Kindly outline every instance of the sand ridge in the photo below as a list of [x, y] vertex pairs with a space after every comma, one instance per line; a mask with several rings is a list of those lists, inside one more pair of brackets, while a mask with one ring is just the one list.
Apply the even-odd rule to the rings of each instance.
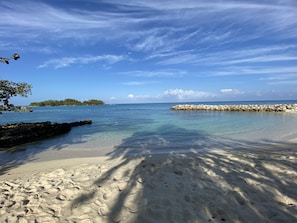
[[[174, 154], [131, 156], [114, 158], [110, 157], [102, 159], [96, 163], [94, 157], [90, 163], [85, 160], [83, 164], [61, 165], [47, 171], [43, 170], [22, 176], [16, 175], [5, 180], [3, 176], [0, 182], [0, 218], [2, 222], [123, 222], [127, 223], [138, 222], [184, 222], [188, 223], [201, 222], [297, 222], [297, 148], [288, 148], [260, 151], [259, 148], [220, 150], [215, 150], [184, 154]], [[33, 165], [42, 165], [42, 163], [37, 163]]]

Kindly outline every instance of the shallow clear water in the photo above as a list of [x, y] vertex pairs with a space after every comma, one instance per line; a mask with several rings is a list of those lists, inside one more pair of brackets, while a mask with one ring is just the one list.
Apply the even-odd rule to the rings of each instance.
[[32, 143], [18, 147], [21, 152], [11, 154], [1, 153], [0, 161], [4, 162], [13, 159], [24, 157], [37, 158], [36, 154], [46, 151], [59, 151], [56, 155], [63, 154], [63, 157], [90, 156], [98, 154], [105, 154], [112, 151], [115, 154], [122, 155], [128, 153], [154, 153], [170, 151], [196, 150], [222, 147], [225, 140], [237, 142], [246, 141], [254, 142], [267, 140], [268, 141], [287, 141], [296, 137], [297, 115], [286, 113], [258, 113], [232, 112], [198, 111], [174, 111], [169, 108], [176, 104], [131, 104], [125, 105], [83, 106], [49, 107], [35, 107], [33, 113], [5, 113], [0, 116], [0, 124], [20, 122], [37, 122], [41, 121], [62, 122], [70, 122], [89, 119], [93, 121], [92, 125], [87, 125], [73, 128], [69, 133], [46, 140]]

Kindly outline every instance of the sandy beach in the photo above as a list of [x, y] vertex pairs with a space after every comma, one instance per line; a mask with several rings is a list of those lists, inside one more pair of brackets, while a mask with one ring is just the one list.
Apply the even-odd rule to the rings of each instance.
[[29, 163], [1, 172], [0, 181], [0, 216], [1, 222], [115, 222], [184, 222], [188, 223], [201, 222], [297, 222], [297, 148], [295, 143], [264, 143], [260, 146], [244, 146], [230, 149], [205, 151], [182, 154], [169, 153], [165, 154], [153, 155], [111, 157], [100, 157], [60, 160], [44, 162]]

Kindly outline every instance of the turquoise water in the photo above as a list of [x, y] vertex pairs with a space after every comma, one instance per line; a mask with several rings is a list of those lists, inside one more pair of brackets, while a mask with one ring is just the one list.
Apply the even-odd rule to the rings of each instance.
[[[0, 160], [5, 161], [22, 157], [30, 157], [30, 159], [41, 159], [37, 155], [46, 152], [57, 155], [47, 154], [48, 158], [44, 157], [42, 159], [51, 159], [61, 155], [63, 158], [81, 156], [105, 155], [109, 153], [121, 155], [128, 153], [154, 153], [219, 148], [226, 146], [225, 141], [233, 141], [239, 143], [248, 141], [252, 142], [265, 141], [287, 141], [297, 137], [297, 115], [286, 113], [253, 113], [202, 111], [194, 111], [190, 112], [169, 110], [174, 104], [165, 104], [138, 104], [91, 106], [35, 107], [33, 113], [5, 113], [0, 116], [0, 124], [8, 123], [49, 121], [54, 122], [70, 122], [89, 119], [93, 121], [92, 125], [76, 127], [66, 134], [46, 140], [32, 143], [17, 147], [21, 152], [9, 154], [2, 152]], [[244, 102], [248, 104], [261, 104], [269, 102]], [[272, 102], [276, 103], [295, 103], [293, 102]], [[220, 102], [216, 104], [232, 104]]]

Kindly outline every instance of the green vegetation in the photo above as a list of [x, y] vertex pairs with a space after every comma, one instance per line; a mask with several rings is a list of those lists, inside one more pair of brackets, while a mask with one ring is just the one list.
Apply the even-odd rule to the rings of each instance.
[[[13, 97], [18, 96], [27, 97], [31, 92], [32, 85], [30, 85], [24, 82], [19, 83], [13, 82], [6, 80], [0, 80], [0, 111], [16, 111], [23, 110], [23, 108], [17, 107], [10, 103], [10, 98]], [[9, 57], [0, 57], [0, 63], [2, 63], [9, 64], [10, 59], [16, 60], [20, 59], [20, 55], [16, 53]]]
[[6, 64], [9, 64], [9, 61], [12, 59], [16, 60], [20, 59], [20, 55], [16, 53], [14, 54], [10, 57], [0, 57], [0, 62], [2, 62]]
[[48, 100], [40, 102], [34, 102], [30, 103], [30, 106], [72, 106], [89, 105], [103, 105], [104, 103], [104, 102], [100, 100], [92, 99], [87, 101], [83, 101], [83, 102], [73, 99], [66, 99], [64, 100]]
[[26, 83], [19, 83], [13, 82], [6, 80], [0, 80], [0, 110], [6, 110], [10, 111], [14, 110], [15, 111], [19, 110], [19, 109], [9, 102], [10, 98], [16, 96], [28, 97], [26, 96], [31, 93], [31, 90], [32, 86]]

